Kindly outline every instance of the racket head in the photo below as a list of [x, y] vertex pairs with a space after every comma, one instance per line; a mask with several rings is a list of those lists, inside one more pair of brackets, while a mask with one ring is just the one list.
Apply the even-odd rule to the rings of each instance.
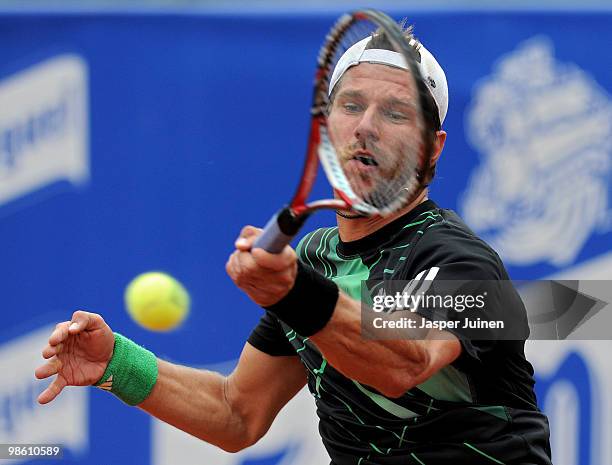
[[[336, 201], [327, 208], [334, 208], [349, 209], [366, 216], [377, 215], [386, 216], [404, 207], [424, 188], [423, 173], [428, 164], [432, 153], [425, 112], [429, 111], [428, 90], [419, 70], [419, 43], [395, 21], [383, 13], [375, 10], [360, 10], [341, 17], [330, 31], [319, 54], [312, 108], [313, 121], [308, 158], [318, 157], [326, 175], [336, 194]], [[341, 102], [343, 82], [353, 68], [363, 62], [393, 68], [406, 80], [401, 102], [365, 101], [357, 102], [357, 111], [351, 110], [356, 103], [346, 99]], [[353, 124], [367, 111], [373, 112], [377, 124], [386, 129], [379, 135], [395, 132], [393, 145], [372, 135], [348, 138], [339, 136], [338, 124]], [[317, 208], [326, 207], [325, 203], [317, 202]], [[330, 93], [330, 82], [334, 87]]]

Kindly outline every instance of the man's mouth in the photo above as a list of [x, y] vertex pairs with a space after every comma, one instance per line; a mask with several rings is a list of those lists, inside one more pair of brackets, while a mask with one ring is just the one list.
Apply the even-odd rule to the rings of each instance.
[[357, 154], [351, 159], [358, 161], [363, 164], [367, 166], [378, 166], [378, 162], [371, 156], [367, 154]]
[[379, 164], [373, 156], [366, 152], [353, 152], [353, 154], [348, 158], [344, 168], [345, 173], [354, 191], [359, 195], [364, 195], [364, 193], [370, 191], [374, 185], [375, 180], [379, 175]]

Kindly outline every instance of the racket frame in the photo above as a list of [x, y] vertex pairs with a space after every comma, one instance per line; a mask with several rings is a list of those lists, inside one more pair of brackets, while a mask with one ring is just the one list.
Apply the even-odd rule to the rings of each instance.
[[[312, 212], [322, 209], [329, 209], [343, 211], [352, 211], [365, 216], [382, 212], [360, 201], [358, 197], [353, 193], [348, 182], [342, 183], [343, 189], [338, 188], [338, 178], [331, 172], [333, 168], [325, 160], [324, 155], [320, 153], [322, 138], [327, 138], [327, 123], [326, 114], [329, 102], [327, 92], [334, 53], [329, 52], [335, 50], [344, 33], [357, 21], [368, 20], [382, 27], [388, 32], [398, 28], [398, 24], [385, 14], [376, 10], [365, 9], [342, 15], [329, 32], [318, 56], [318, 65], [314, 80], [313, 101], [311, 108], [311, 124], [309, 141], [300, 181], [290, 203], [277, 212], [267, 223], [262, 233], [254, 243], [253, 248], [262, 248], [271, 253], [280, 253], [299, 231], [305, 221]], [[337, 198], [306, 202], [316, 179], [319, 163], [322, 165]], [[415, 65], [416, 51], [403, 37], [397, 41], [393, 34], [386, 34], [394, 47], [401, 50], [402, 55], [412, 55], [414, 60], [407, 60], [416, 84], [424, 86], [419, 68]], [[420, 105], [424, 109], [424, 102], [422, 96], [423, 89], [419, 89]], [[424, 163], [428, 163], [431, 154], [426, 153]], [[392, 210], [381, 214], [390, 213]]]

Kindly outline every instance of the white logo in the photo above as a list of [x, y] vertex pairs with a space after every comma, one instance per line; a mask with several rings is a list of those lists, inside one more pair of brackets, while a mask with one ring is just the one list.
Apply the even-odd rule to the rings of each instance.
[[610, 229], [612, 215], [608, 207], [608, 196], [612, 138], [612, 107], [609, 96], [588, 74], [573, 64], [560, 62], [555, 59], [551, 42], [547, 38], [539, 37], [525, 42], [498, 62], [492, 74], [476, 86], [472, 105], [467, 114], [466, 127], [471, 144], [481, 153], [481, 164], [472, 175], [460, 206], [467, 223], [496, 249], [508, 263], [523, 265], [546, 261], [556, 266], [567, 265], [574, 261], [589, 237], [597, 229], [602, 231]]
[[87, 73], [86, 63], [77, 55], [59, 55], [0, 81], [0, 205], [58, 181], [66, 180], [74, 184], [84, 184], [89, 178], [88, 144]]
[[407, 309], [412, 312], [416, 312], [440, 269], [439, 267], [432, 267], [432, 268], [421, 271], [416, 277], [408, 282], [401, 292], [397, 292], [394, 294], [387, 294], [384, 285], [384, 281], [377, 283], [372, 289], [373, 292], [376, 287], [381, 286], [372, 299], [372, 310], [377, 313], [384, 311], [390, 313]]
[[55, 326], [48, 326], [22, 336], [0, 346], [0, 373], [4, 374], [0, 389], [0, 444], [26, 444], [30, 443], [49, 444], [62, 444], [76, 455], [84, 453], [88, 446], [88, 389], [65, 389], [60, 396], [51, 403], [42, 406], [37, 403], [37, 397], [51, 382], [37, 380], [34, 376], [34, 369], [44, 362], [40, 354]]

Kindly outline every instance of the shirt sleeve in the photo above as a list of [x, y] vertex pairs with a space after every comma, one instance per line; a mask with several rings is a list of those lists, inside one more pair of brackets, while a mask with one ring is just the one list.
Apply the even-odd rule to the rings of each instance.
[[271, 356], [297, 356], [296, 351], [285, 336], [278, 320], [273, 316], [267, 312], [265, 312], [259, 323], [254, 329], [248, 339], [248, 342], [257, 349]]

